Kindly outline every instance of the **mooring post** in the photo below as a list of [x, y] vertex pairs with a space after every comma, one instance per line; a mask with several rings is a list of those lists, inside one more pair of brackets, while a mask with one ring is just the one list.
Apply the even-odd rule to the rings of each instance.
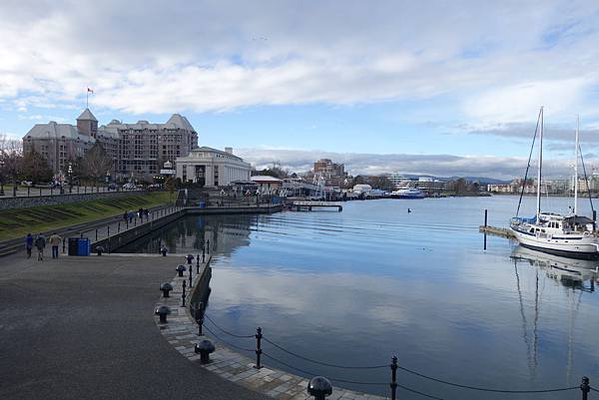
[[182, 282], [182, 307], [185, 307], [186, 291], [186, 282], [184, 279]]
[[397, 372], [398, 366], [397, 362], [398, 360], [396, 356], [392, 356], [392, 362], [390, 366], [391, 370], [391, 381], [390, 385], [391, 391], [391, 398], [392, 400], [396, 400], [397, 380]]
[[487, 246], [487, 229], [488, 215], [488, 211], [489, 210], [485, 209], [484, 216], [484, 241], [483, 250], [485, 250], [486, 252]]
[[488, 217], [488, 211], [486, 208], [484, 211], [484, 225], [485, 229], [487, 227]]
[[580, 386], [580, 387], [582, 394], [582, 400], [588, 400], [588, 394], [590, 391], [590, 382], [588, 377], [584, 376], [582, 378], [582, 382]]
[[256, 364], [254, 368], [258, 369], [262, 369], [261, 362], [261, 356], [262, 352], [261, 345], [261, 340], [263, 336], [261, 327], [258, 327], [256, 331], [257, 332], [255, 336], [256, 340], [256, 351], [255, 349], [256, 355]]

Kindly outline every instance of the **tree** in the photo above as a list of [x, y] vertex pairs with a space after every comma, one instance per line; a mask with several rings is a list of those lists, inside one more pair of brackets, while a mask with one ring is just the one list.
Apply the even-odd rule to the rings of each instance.
[[19, 177], [22, 173], [23, 162], [22, 147], [21, 141], [8, 138], [6, 135], [0, 135], [0, 168], [2, 184], [9, 180], [13, 182], [13, 196], [16, 196], [17, 182]]
[[48, 163], [46, 158], [40, 153], [32, 149], [24, 155], [22, 162], [22, 173], [25, 179], [30, 180], [34, 183], [51, 181], [53, 174], [53, 172]]
[[96, 184], [100, 182], [113, 167], [113, 161], [107, 154], [102, 145], [98, 142], [96, 142], [83, 158], [81, 165], [83, 171], [86, 176], [94, 180]]

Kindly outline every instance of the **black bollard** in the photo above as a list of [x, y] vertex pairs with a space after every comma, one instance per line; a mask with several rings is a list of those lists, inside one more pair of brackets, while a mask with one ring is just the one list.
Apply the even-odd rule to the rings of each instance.
[[118, 222], [117, 227], [117, 233], [120, 233], [120, 222]]
[[392, 356], [392, 362], [390, 366], [392, 374], [391, 375], [391, 381], [390, 385], [391, 389], [391, 398], [392, 400], [396, 400], [397, 382], [397, 372], [398, 366], [397, 362], [398, 360], [396, 356]]
[[167, 282], [160, 284], [160, 289], [163, 293], [163, 297], [170, 297], [169, 293], [173, 290], [173, 286], [168, 282]]
[[209, 355], [210, 353], [214, 352], [215, 348], [214, 344], [208, 339], [202, 339], [199, 343], [195, 344], [194, 348], [195, 354], [200, 353], [200, 361], [202, 364], [206, 364], [210, 362]]
[[315, 400], [323, 400], [332, 394], [332, 385], [330, 381], [326, 378], [322, 376], [316, 376], [311, 379], [308, 384], [307, 391], [309, 395], [313, 396]]
[[98, 238], [98, 230], [96, 227], [95, 232], [95, 239], [97, 242]]
[[192, 288], [193, 276], [193, 266], [191, 265], [189, 265], [189, 286], [190, 290]]
[[164, 305], [161, 305], [155, 309], [155, 314], [160, 316], [160, 323], [167, 323], [167, 315], [171, 314], [171, 310], [168, 306]]
[[205, 250], [203, 247], [202, 252], [202, 263], [206, 262], [205, 261]]
[[200, 262], [199, 253], [196, 258], [196, 273], [199, 274]]
[[588, 377], [584, 376], [582, 378], [582, 382], [580, 386], [580, 387], [582, 394], [582, 400], [588, 400], [588, 394], [590, 391], [590, 382]]
[[184, 279], [182, 282], [182, 307], [185, 307], [186, 291], [186, 282]]
[[207, 254], [210, 254], [210, 241], [208, 238], [206, 246], [206, 250]]
[[253, 367], [257, 369], [262, 369], [261, 362], [261, 356], [262, 352], [261, 345], [261, 340], [263, 336], [261, 327], [258, 327], [256, 331], [257, 332], [255, 336], [256, 340], [256, 351], [255, 349], [256, 357], [256, 365]]

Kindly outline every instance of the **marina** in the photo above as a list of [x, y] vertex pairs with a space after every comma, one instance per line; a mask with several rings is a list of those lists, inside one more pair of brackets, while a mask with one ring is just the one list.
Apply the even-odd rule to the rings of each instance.
[[[193, 216], [182, 218], [146, 240], [131, 245], [126, 251], [140, 252], [153, 251], [157, 238], [163, 238], [174, 253], [195, 253], [208, 239], [211, 247], [213, 273], [208, 313], [219, 326], [237, 334], [252, 334], [258, 325], [275, 342], [305, 356], [335, 364], [376, 365], [396, 354], [403, 366], [453, 382], [497, 388], [525, 389], [577, 385], [582, 375], [594, 369], [597, 350], [594, 337], [599, 326], [593, 316], [599, 309], [594, 287], [597, 277], [594, 268], [583, 268], [579, 276], [577, 265], [552, 264], [538, 256], [513, 252], [519, 247], [501, 237], [489, 236], [486, 252], [478, 231], [483, 209], [489, 209], [488, 226], [508, 226], [516, 196], [498, 196], [490, 198], [425, 199], [410, 205], [412, 212], [407, 214], [405, 201], [387, 200], [345, 203], [343, 212], [303, 213], [285, 212], [271, 215]], [[272, 356], [301, 370], [352, 381], [388, 381], [388, 376], [375, 371], [340, 371], [300, 360], [270, 348]], [[479, 399], [481, 394], [447, 388], [401, 372], [398, 380], [409, 386], [450, 399]], [[342, 387], [384, 396], [387, 386], [366, 387], [345, 383]], [[567, 209], [568, 198], [554, 198], [554, 207]], [[252, 343], [233, 338], [231, 343], [245, 348]], [[284, 365], [273, 362], [272, 367], [297, 373]], [[402, 393], [402, 399], [418, 399], [416, 394]], [[561, 400], [560, 394], [548, 394], [542, 398]], [[506, 397], [490, 393], [484, 398], [501, 399]], [[534, 205], [525, 203], [525, 212]]]

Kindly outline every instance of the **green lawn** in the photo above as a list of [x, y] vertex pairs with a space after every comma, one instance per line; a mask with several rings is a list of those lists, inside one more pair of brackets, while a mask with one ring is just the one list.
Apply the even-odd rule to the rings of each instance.
[[126, 210], [137, 210], [141, 207], [148, 208], [168, 203], [171, 198], [170, 194], [165, 192], [157, 192], [144, 194], [133, 194], [129, 196], [120, 198], [108, 198], [99, 200], [52, 206], [45, 206], [22, 209], [0, 210], [0, 241], [24, 236], [28, 233], [42, 232], [123, 214]]

